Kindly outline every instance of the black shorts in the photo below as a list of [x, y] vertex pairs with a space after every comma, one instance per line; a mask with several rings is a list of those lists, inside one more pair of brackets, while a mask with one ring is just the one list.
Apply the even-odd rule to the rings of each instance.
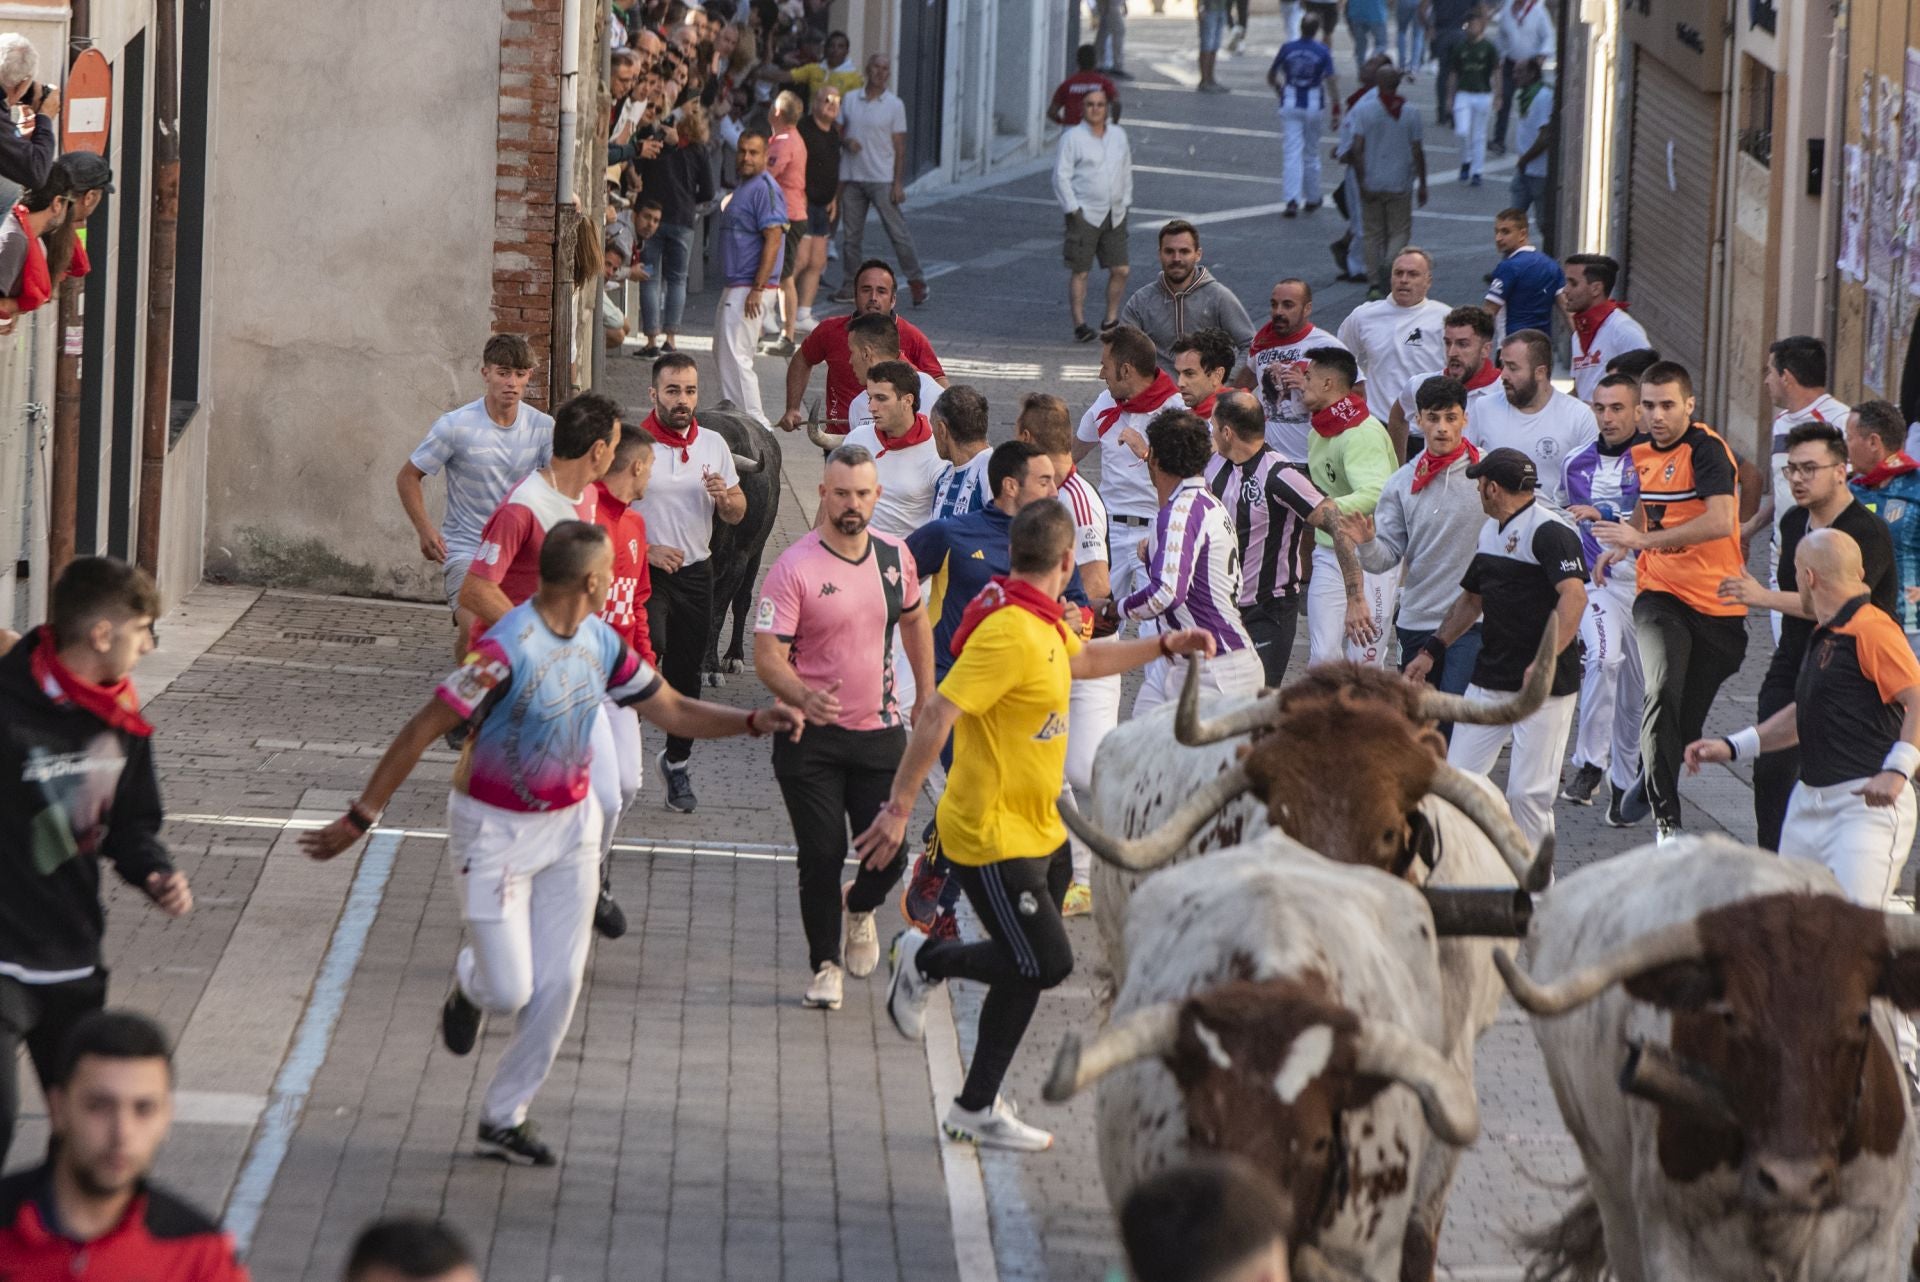
[[1070, 271], [1080, 274], [1089, 271], [1097, 257], [1100, 266], [1109, 269], [1128, 265], [1127, 229], [1124, 218], [1116, 227], [1109, 214], [1097, 228], [1078, 212], [1065, 215], [1064, 250], [1063, 257]]
[[784, 282], [792, 278], [794, 274], [799, 247], [805, 231], [805, 223], [800, 221], [789, 221], [786, 225], [783, 260], [779, 279]]

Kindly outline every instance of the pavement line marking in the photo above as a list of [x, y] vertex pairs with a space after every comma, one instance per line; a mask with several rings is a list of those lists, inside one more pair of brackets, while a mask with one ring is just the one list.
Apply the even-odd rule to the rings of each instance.
[[1206, 179], [1220, 181], [1233, 181], [1272, 186], [1282, 185], [1279, 178], [1242, 173], [1219, 172], [1177, 167], [1144, 165], [1137, 164], [1132, 167], [1133, 172]]
[[[1261, 138], [1271, 141], [1278, 140], [1278, 129], [1252, 129], [1240, 127], [1209, 125], [1203, 131], [1209, 135], [1218, 135]], [[1128, 117], [1122, 121], [1123, 126], [1130, 131], [1137, 128], [1170, 130], [1190, 134], [1197, 130], [1193, 124], [1163, 121], [1141, 120]]]
[[[768, 861], [793, 862], [797, 856], [797, 845], [782, 843], [616, 842], [612, 849], [627, 853], [666, 854], [728, 858], [744, 861]], [[318, 818], [258, 816], [223, 816], [207, 814], [177, 814], [167, 816], [171, 822], [208, 826], [268, 829], [280, 831], [308, 831], [326, 827], [332, 817]], [[447, 830], [383, 827], [374, 834], [391, 836], [396, 839], [411, 838], [447, 840]]]
[[947, 1137], [943, 1125], [945, 1105], [959, 1094], [963, 1077], [956, 1029], [946, 984], [940, 985], [930, 1000], [924, 1045], [929, 1077], [933, 1122], [938, 1140], [949, 1207], [959, 1282], [998, 1282], [999, 1277], [984, 1183], [977, 1149]]
[[303, 1111], [306, 1098], [325, 1059], [353, 977], [381, 903], [402, 837], [398, 832], [378, 832], [369, 839], [291, 1047], [275, 1082], [258, 1132], [238, 1178], [225, 1213], [225, 1226], [233, 1234], [238, 1254], [244, 1258]]

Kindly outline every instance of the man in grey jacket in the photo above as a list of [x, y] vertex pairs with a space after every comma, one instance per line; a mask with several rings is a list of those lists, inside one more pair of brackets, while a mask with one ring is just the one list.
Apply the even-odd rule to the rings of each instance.
[[1179, 337], [1209, 326], [1221, 328], [1231, 335], [1236, 349], [1236, 378], [1244, 371], [1247, 348], [1256, 330], [1246, 310], [1230, 289], [1213, 277], [1200, 262], [1200, 241], [1197, 229], [1184, 219], [1172, 219], [1161, 228], [1158, 239], [1161, 274], [1126, 300], [1119, 323], [1139, 328], [1153, 339], [1158, 367], [1171, 375], [1174, 371], [1172, 345]]
[[[1427, 378], [1414, 395], [1427, 448], [1388, 478], [1372, 516], [1354, 514], [1342, 517], [1342, 527], [1356, 545], [1362, 567], [1374, 574], [1404, 565], [1396, 630], [1402, 667], [1421, 651], [1459, 593], [1459, 581], [1474, 553], [1485, 518], [1476, 482], [1466, 478], [1466, 470], [1480, 455], [1465, 439], [1467, 391], [1461, 381], [1445, 376]], [[1481, 626], [1477, 623], [1448, 647], [1433, 669], [1434, 685], [1445, 693], [1465, 693], [1480, 649]]]

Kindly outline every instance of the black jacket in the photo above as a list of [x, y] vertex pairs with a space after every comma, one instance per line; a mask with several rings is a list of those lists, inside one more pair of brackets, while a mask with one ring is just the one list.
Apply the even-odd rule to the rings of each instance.
[[697, 220], [696, 207], [713, 199], [715, 193], [712, 167], [706, 147], [699, 145], [675, 145], [671, 141], [656, 158], [637, 160], [644, 195], [660, 201], [662, 208], [662, 224], [690, 228]]
[[23, 137], [9, 112], [0, 112], [0, 176], [28, 190], [36, 188], [44, 182], [57, 156], [56, 121], [46, 116], [36, 118], [34, 133], [29, 137]]
[[45, 636], [43, 629], [27, 636], [0, 660], [0, 962], [32, 971], [69, 971], [100, 965], [105, 916], [100, 900], [100, 858], [111, 859], [123, 880], [143, 889], [150, 874], [173, 869], [158, 835], [163, 816], [149, 738], [113, 728], [67, 701], [55, 702], [32, 679], [29, 655]]

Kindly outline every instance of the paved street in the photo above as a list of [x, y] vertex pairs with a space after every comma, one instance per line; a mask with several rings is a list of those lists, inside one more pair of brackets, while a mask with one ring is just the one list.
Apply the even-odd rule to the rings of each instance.
[[[437, 1016], [461, 930], [443, 841], [451, 752], [431, 751], [370, 841], [330, 865], [302, 859], [287, 824], [333, 818], [451, 660], [451, 631], [439, 607], [207, 585], [160, 624], [161, 649], [142, 670], [171, 817], [166, 834], [199, 899], [192, 917], [168, 923], [123, 886], [109, 892], [114, 1001], [155, 1012], [180, 1039], [181, 1120], [159, 1175], [225, 1212], [263, 1282], [333, 1278], [355, 1229], [383, 1211], [444, 1215], [475, 1240], [491, 1279], [703, 1278], [1101, 1280], [1116, 1266], [1117, 1250], [1096, 1168], [1091, 1096], [1057, 1108], [1039, 1099], [1061, 1030], [1095, 1024], [1102, 971], [1091, 921], [1070, 924], [1080, 970], [1046, 998], [1008, 1084], [1027, 1116], [1060, 1137], [1039, 1157], [986, 1156], [940, 1141], [934, 1120], [958, 1082], [980, 993], [960, 983], [937, 1006], [924, 1050], [896, 1037], [882, 1008], [885, 972], [849, 984], [845, 1008], [829, 1016], [798, 1005], [807, 978], [787, 826], [762, 742], [703, 743], [694, 754], [697, 814], [667, 813], [654, 775], [620, 829], [615, 884], [632, 926], [625, 940], [596, 943], [580, 1014], [533, 1115], [564, 1156], [557, 1170], [512, 1169], [470, 1156], [479, 1094], [507, 1031], [490, 1026], [474, 1056], [456, 1059], [439, 1046]], [[1192, 20], [1135, 16], [1128, 31], [1135, 80], [1122, 91], [1136, 160], [1135, 284], [1150, 279], [1157, 222], [1179, 213], [1202, 225], [1205, 260], [1260, 317], [1273, 279], [1298, 273], [1316, 285], [1316, 320], [1334, 329], [1362, 290], [1329, 282], [1337, 215], [1280, 220], [1272, 97], [1261, 84], [1279, 20], [1257, 12], [1247, 54], [1221, 63], [1232, 97], [1191, 93]], [[1098, 347], [1071, 342], [1050, 177], [1040, 171], [906, 207], [934, 288], [931, 302], [907, 314], [931, 336], [954, 380], [979, 386], [993, 406], [994, 440], [1006, 439], [1021, 392], [1056, 390], [1078, 414], [1097, 394]], [[1510, 1006], [1479, 1051], [1484, 1135], [1462, 1164], [1442, 1245], [1443, 1277], [1517, 1280], [1514, 1233], [1546, 1223], [1578, 1168], [1523, 1020]], [[1429, 131], [1434, 199], [1415, 219], [1415, 241], [1437, 257], [1436, 298], [1478, 301], [1510, 162], [1494, 166], [1483, 190], [1459, 187], [1451, 133]], [[1689, 784], [1689, 827], [1752, 837], [1749, 789], [1740, 773], [1720, 770]], [[812, 516], [818, 452], [791, 436], [776, 546], [798, 537]], [[1625, 848], [1594, 810], [1560, 807], [1562, 871]], [[1769, 638], [1756, 622], [1746, 667], [1717, 704], [1711, 732], [1748, 724]], [[610, 356], [615, 393], [643, 413], [646, 366], [626, 354]], [[764, 697], [749, 672], [710, 694], [740, 704]], [[15, 1162], [39, 1152], [45, 1118], [36, 1101]], [[783, 369], [761, 357], [766, 403], [777, 414]], [[705, 331], [712, 295], [689, 300], [690, 330]], [[1343, 34], [1335, 50], [1344, 82], [1353, 70]], [[1432, 86], [1422, 80], [1409, 96], [1430, 111]]]

